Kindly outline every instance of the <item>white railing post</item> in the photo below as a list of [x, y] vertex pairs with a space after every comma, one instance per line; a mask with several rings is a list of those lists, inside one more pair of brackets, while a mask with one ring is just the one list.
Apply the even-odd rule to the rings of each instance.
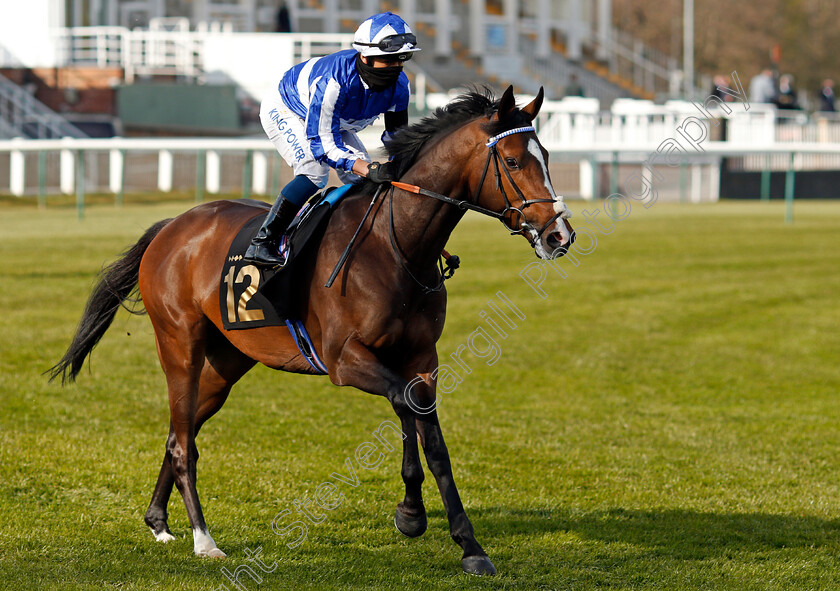
[[568, 34], [568, 58], [574, 61], [579, 61], [582, 57], [583, 23], [581, 19], [582, 11], [581, 0], [571, 0], [571, 13]]
[[506, 52], [512, 56], [518, 55], [519, 45], [519, 32], [518, 28], [519, 14], [519, 4], [518, 0], [504, 0], [503, 5], [507, 43]]
[[424, 72], [420, 71], [415, 74], [415, 86], [414, 93], [415, 105], [418, 111], [425, 114], [426, 92], [426, 76]]
[[550, 41], [551, 29], [551, 9], [550, 0], [538, 0], [537, 7], [536, 22], [537, 26], [536, 57], [545, 59], [551, 57], [551, 45]]
[[[378, 0], [363, 0], [363, 10], [365, 19], [377, 13], [379, 4]], [[414, 24], [412, 22], [410, 26]]]
[[267, 194], [268, 180], [268, 160], [265, 152], [258, 151], [253, 153], [253, 164], [252, 189], [253, 193], [261, 195]]
[[111, 192], [117, 194], [122, 193], [124, 189], [123, 185], [124, 179], [124, 153], [118, 149], [111, 149], [109, 155], [109, 188]]
[[337, 33], [339, 30], [339, 19], [338, 15], [339, 9], [339, 5], [338, 0], [324, 0], [324, 14], [323, 21], [324, 31], [328, 33]]
[[416, 0], [399, 0], [400, 10], [400, 16], [412, 27], [416, 22]]
[[720, 198], [720, 170], [721, 160], [717, 159], [710, 164], [709, 187], [709, 197], [712, 202], [717, 202]]
[[[655, 182], [652, 177], [653, 175], [651, 167], [647, 166], [643, 166], [642, 171], [643, 187], [656, 187]], [[651, 190], [648, 195], [644, 201], [644, 204], [646, 207], [651, 205], [651, 202], [653, 195]]]
[[581, 197], [586, 200], [592, 200], [595, 198], [594, 189], [594, 176], [595, 168], [591, 159], [582, 158], [579, 163], [579, 185]]
[[108, 39], [107, 32], [103, 32], [102, 28], [98, 28], [96, 34], [96, 54], [97, 64], [99, 68], [106, 68], [108, 64], [107, 62], [108, 48]]
[[613, 43], [611, 34], [612, 30], [612, 4], [611, 0], [598, 0], [597, 4], [598, 18], [597, 30], [598, 32], [598, 44], [596, 52], [596, 58], [603, 61], [608, 59], [611, 48]]
[[169, 192], [172, 190], [173, 182], [173, 155], [171, 150], [160, 150], [158, 160], [158, 187], [161, 192]]
[[214, 150], [208, 150], [206, 157], [206, 186], [207, 192], [215, 194], [220, 193], [220, 176], [221, 170], [219, 153]]
[[63, 138], [62, 143], [67, 146], [60, 151], [60, 189], [63, 194], [73, 194], [75, 191], [75, 180], [76, 158], [75, 150], [72, 147], [73, 142], [72, 138]]
[[[19, 197], [23, 195], [25, 191], [25, 154], [19, 150], [13, 150], [10, 154], [10, 190], [12, 194]], [[15, 138], [11, 141], [18, 143], [25, 141], [21, 138]]]
[[127, 83], [130, 84], [134, 82], [135, 70], [132, 62], [133, 58], [132, 49], [132, 31], [125, 31], [122, 36], [122, 49], [121, 54], [122, 62], [122, 66], [124, 70], [124, 77]]
[[702, 166], [699, 164], [693, 164], [692, 167], [691, 192], [691, 199], [692, 203], [700, 203], [701, 199], [702, 177]]

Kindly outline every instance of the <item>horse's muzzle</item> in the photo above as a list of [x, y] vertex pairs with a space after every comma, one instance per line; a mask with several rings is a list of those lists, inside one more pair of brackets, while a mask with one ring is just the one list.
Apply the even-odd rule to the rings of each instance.
[[[549, 259], [555, 259], [564, 256], [574, 242], [576, 237], [574, 230], [573, 230], [568, 234], [568, 239], [560, 232], [556, 231], [549, 234], [545, 240], [548, 252], [550, 253]], [[539, 259], [539, 253], [537, 255]]]

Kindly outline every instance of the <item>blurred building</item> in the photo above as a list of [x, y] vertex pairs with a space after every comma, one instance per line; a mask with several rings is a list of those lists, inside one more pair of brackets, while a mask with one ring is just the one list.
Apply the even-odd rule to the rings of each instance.
[[[24, 3], [0, 0], [10, 18], [0, 20], [0, 73], [50, 108], [83, 126], [83, 114], [90, 122], [96, 114], [118, 116], [126, 131], [153, 132], [155, 111], [182, 123], [184, 133], [195, 133], [192, 116], [205, 123], [207, 133], [241, 133], [254, 118], [254, 110], [264, 92], [276, 83], [282, 73], [298, 61], [347, 47], [355, 27], [370, 14], [389, 9], [399, 12], [417, 33], [422, 50], [408, 67], [422, 112], [426, 92], [443, 92], [469, 84], [500, 88], [512, 83], [518, 92], [534, 94], [543, 85], [549, 98], [562, 98], [572, 86], [576, 94], [599, 99], [604, 107], [619, 97], [656, 98], [674, 93], [676, 61], [651, 50], [611, 25], [612, 0], [400, 0], [395, 3], [373, 0], [246, 0], [222, 2], [207, 0], [28, 0]], [[215, 106], [204, 113], [199, 109], [178, 110], [186, 103]], [[287, 11], [281, 28], [291, 33], [276, 34], [281, 6]], [[13, 92], [0, 81], [0, 97]], [[241, 125], [231, 128], [231, 121], [238, 119]], [[204, 87], [184, 90], [185, 85]]]

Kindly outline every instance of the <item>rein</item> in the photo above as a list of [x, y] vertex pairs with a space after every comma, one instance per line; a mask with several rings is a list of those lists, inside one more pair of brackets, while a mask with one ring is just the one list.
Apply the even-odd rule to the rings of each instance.
[[406, 258], [396, 239], [393, 214], [393, 208], [394, 186], [389, 190], [389, 235], [393, 251], [397, 256], [399, 262], [403, 269], [417, 285], [421, 287], [424, 295], [437, 292], [443, 289], [444, 283], [447, 278], [446, 273], [441, 270], [440, 275], [440, 280], [436, 287], [430, 287], [421, 282], [410, 270], [404, 259]]
[[379, 185], [362, 219], [353, 236], [345, 248], [330, 276], [325, 286], [326, 288], [330, 288], [341, 269], [345, 263], [350, 252], [355, 242], [377, 199], [381, 192], [384, 185]]
[[[525, 220], [523, 210], [531, 205], [539, 203], [555, 203], [554, 199], [527, 199], [514, 181], [508, 169], [500, 164], [501, 157], [496, 146], [501, 139], [519, 133], [536, 132], [532, 125], [509, 130], [489, 138], [485, 145], [489, 148], [480, 182], [471, 200], [460, 200], [413, 185], [397, 181], [392, 181], [389, 193], [389, 234], [392, 248], [403, 269], [422, 290], [424, 294], [439, 292], [443, 287], [444, 281], [451, 276], [458, 263], [448, 265], [445, 271], [441, 262], [440, 282], [434, 287], [425, 286], [411, 271], [405, 261], [405, 256], [396, 240], [393, 213], [394, 187], [413, 193], [433, 198], [456, 207], [463, 211], [470, 210], [498, 220], [514, 235], [528, 232], [535, 241], [540, 239], [545, 230], [553, 225], [557, 219], [569, 217], [569, 213], [565, 208], [549, 219], [539, 231], [523, 220], [520, 229], [516, 230], [510, 227], [505, 220], [506, 215], [512, 211], [517, 213]], [[505, 203], [505, 209], [499, 212], [477, 205], [478, 198], [489, 171], [491, 160], [493, 164], [497, 190], [501, 193]], [[330, 288], [354, 245], [356, 239], [384, 185], [380, 184], [358, 228], [342, 254], [325, 287]], [[501, 180], [502, 169], [520, 201], [519, 207], [514, 207], [507, 195]]]

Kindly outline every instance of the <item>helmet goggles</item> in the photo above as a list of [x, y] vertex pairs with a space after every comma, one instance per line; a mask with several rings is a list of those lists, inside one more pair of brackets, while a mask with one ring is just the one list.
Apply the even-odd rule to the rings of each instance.
[[354, 44], [372, 47], [376, 47], [380, 50], [387, 53], [395, 53], [401, 51], [405, 45], [410, 45], [410, 49], [416, 47], [417, 41], [416, 36], [412, 33], [406, 33], [402, 34], [392, 35], [383, 38], [377, 43], [365, 43], [354, 40]]

